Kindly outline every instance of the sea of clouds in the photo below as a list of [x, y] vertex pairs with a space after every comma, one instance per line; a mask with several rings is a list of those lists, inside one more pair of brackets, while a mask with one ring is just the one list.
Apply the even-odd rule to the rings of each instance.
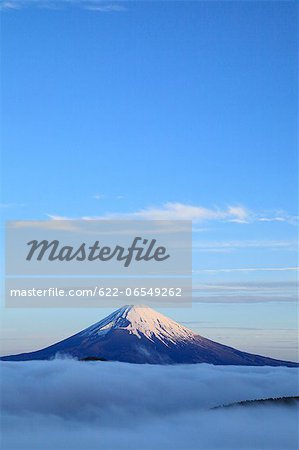
[[241, 401], [298, 395], [298, 369], [262, 367], [211, 366], [206, 364], [167, 366], [138, 365], [113, 362], [81, 362], [73, 360], [56, 360], [50, 361], [16, 362], [1, 362], [1, 450], [8, 450], [151, 450], [205, 450], [209, 449], [242, 450], [276, 449], [285, 450], [298, 449], [297, 423], [299, 416], [298, 407], [293, 405], [255, 403], [244, 406], [238, 405], [226, 408], [212, 408]]

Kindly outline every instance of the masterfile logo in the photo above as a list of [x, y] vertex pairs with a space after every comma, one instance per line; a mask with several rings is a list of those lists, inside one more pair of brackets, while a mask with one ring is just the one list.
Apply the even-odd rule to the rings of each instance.
[[144, 297], [152, 304], [157, 306], [157, 302], [167, 302], [175, 305], [192, 297], [191, 279], [192, 271], [192, 221], [114, 221], [103, 220], [51, 221], [23, 221], [7, 222], [6, 231], [6, 290], [7, 306], [28, 306], [32, 307], [49, 306], [108, 306], [117, 306], [123, 302], [123, 297]]
[[91, 261], [108, 261], [114, 258], [118, 261], [123, 262], [124, 267], [128, 267], [134, 258], [137, 261], [146, 261], [155, 260], [156, 262], [163, 261], [170, 257], [164, 246], [156, 246], [156, 239], [147, 240], [140, 237], [135, 237], [131, 245], [127, 249], [117, 244], [113, 249], [108, 246], [101, 246], [98, 240], [90, 246], [84, 242], [77, 248], [67, 245], [60, 246], [60, 241], [56, 240], [51, 241], [45, 240], [40, 241], [34, 240], [27, 243], [31, 247], [26, 258], [27, 261], [31, 261], [35, 256], [37, 261], [41, 261], [47, 252], [46, 258], [50, 261], [71, 261], [73, 260], [82, 261], [86, 260]]

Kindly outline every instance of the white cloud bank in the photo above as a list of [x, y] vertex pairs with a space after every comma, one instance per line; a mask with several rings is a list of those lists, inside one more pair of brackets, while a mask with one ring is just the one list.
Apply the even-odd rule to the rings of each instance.
[[1, 363], [2, 387], [2, 442], [4, 450], [60, 450], [64, 449], [81, 450], [154, 450], [168, 450], [247, 449], [253, 450], [266, 449], [289, 450], [297, 448], [296, 425], [298, 410], [296, 406], [273, 405], [237, 406], [230, 408], [210, 409], [216, 406], [245, 400], [298, 395], [298, 370], [286, 368], [252, 367], [226, 367], [202, 365], [160, 366], [134, 365], [119, 363], [86, 363], [69, 360], [51, 362]]

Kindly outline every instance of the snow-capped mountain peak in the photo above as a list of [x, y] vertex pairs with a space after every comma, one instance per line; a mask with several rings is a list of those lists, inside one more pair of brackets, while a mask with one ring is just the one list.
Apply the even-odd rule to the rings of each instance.
[[106, 334], [113, 330], [124, 330], [140, 338], [145, 337], [153, 342], [156, 338], [165, 345], [171, 343], [175, 344], [180, 341], [189, 340], [196, 334], [194, 332], [170, 319], [154, 310], [144, 305], [126, 305], [113, 313], [101, 321], [93, 325], [86, 330], [85, 331], [87, 335], [96, 334]]

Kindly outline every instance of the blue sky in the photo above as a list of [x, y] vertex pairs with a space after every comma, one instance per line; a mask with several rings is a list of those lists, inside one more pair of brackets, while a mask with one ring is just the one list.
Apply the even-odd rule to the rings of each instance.
[[[217, 287], [217, 297], [209, 302], [196, 302], [191, 311], [165, 311], [177, 320], [198, 323], [191, 326], [200, 331], [211, 322], [210, 337], [226, 338], [222, 327], [233, 327], [227, 343], [249, 348], [254, 334], [245, 329], [257, 328], [269, 333], [267, 344], [257, 341], [257, 350], [276, 356], [294, 356], [292, 331], [295, 327], [296, 234], [297, 64], [296, 41], [298, 8], [295, 2], [102, 2], [95, 0], [79, 1], [1, 1], [2, 103], [2, 188], [1, 211], [4, 219], [32, 219], [96, 217], [187, 218], [194, 220], [194, 285], [202, 287], [201, 297], [210, 297]], [[24, 333], [32, 317], [38, 318], [35, 332], [44, 342], [78, 329], [101, 318], [106, 310], [79, 312], [73, 310], [67, 332], [64, 325], [65, 313], [54, 311], [5, 311], [3, 322], [7, 339], [15, 335], [17, 322], [20, 335]], [[55, 318], [56, 328], [47, 329], [49, 317]], [[282, 338], [286, 341], [284, 349], [274, 350]], [[282, 336], [272, 328], [286, 331]], [[236, 292], [238, 300], [231, 301]]]

